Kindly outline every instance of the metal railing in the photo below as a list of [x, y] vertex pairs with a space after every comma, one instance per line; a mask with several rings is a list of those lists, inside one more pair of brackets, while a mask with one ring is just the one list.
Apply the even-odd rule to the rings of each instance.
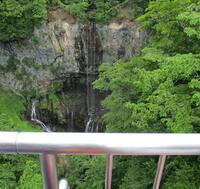
[[[0, 153], [36, 154], [40, 154], [41, 163], [41, 167], [45, 189], [58, 189], [57, 175], [56, 171], [55, 154], [87, 154], [94, 155], [103, 154], [107, 155], [107, 163], [105, 185], [105, 189], [111, 189], [112, 169], [112, 164], [113, 156], [120, 155], [159, 155], [159, 159], [153, 187], [153, 189], [159, 189], [165, 162], [167, 155], [200, 155], [200, 134], [130, 134], [108, 133], [46, 133], [14, 132], [0, 132]], [[60, 189], [67, 188], [67, 180], [61, 180], [59, 186]]]

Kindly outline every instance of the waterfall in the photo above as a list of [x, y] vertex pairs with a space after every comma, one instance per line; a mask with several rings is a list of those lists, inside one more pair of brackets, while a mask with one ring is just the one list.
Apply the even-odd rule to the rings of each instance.
[[91, 117], [90, 117], [86, 125], [86, 127], [85, 132], [89, 132], [90, 125], [92, 121]]
[[68, 106], [66, 110], [67, 110], [67, 130], [70, 131], [71, 130], [70, 125], [70, 112]]
[[87, 106], [88, 116], [91, 117], [95, 112], [95, 95], [94, 91], [92, 87], [92, 83], [95, 79], [95, 60], [96, 62], [95, 55], [95, 43], [96, 45], [95, 36], [95, 24], [93, 23], [91, 27], [90, 25], [88, 29], [87, 42], [87, 56], [88, 56], [86, 64], [87, 64], [86, 71], [86, 78], [87, 96]]
[[95, 115], [96, 105], [95, 92], [92, 87], [92, 84], [96, 77], [96, 69], [97, 71], [96, 64], [96, 41], [96, 28], [95, 23], [92, 23], [92, 24], [88, 26], [87, 35], [86, 42], [87, 40], [87, 49], [86, 68], [86, 77], [87, 99], [86, 97], [87, 103], [87, 108], [88, 120], [86, 124], [85, 132], [92, 132], [94, 131], [95, 123]]
[[36, 105], [38, 101], [39, 100], [34, 99], [32, 102], [31, 118], [31, 120], [40, 125], [44, 131], [48, 132], [52, 132], [51, 131], [43, 122], [38, 119], [37, 118], [36, 109]]
[[100, 122], [100, 118], [96, 118], [94, 119], [90, 117], [86, 125], [85, 133], [86, 132], [97, 132], [101, 131], [102, 128], [100, 128], [100, 124], [101, 126]]
[[99, 130], [99, 124], [100, 122], [98, 118], [96, 128], [95, 132], [98, 132]]
[[95, 120], [94, 120], [91, 126], [91, 132], [94, 132], [95, 130], [96, 123]]
[[67, 128], [68, 132], [72, 132], [74, 129], [74, 114], [73, 110], [69, 111], [71, 110], [67, 107]]
[[70, 125], [71, 123], [70, 130], [71, 131], [73, 131], [74, 127], [74, 113], [72, 109], [71, 113], [71, 117], [70, 118], [71, 120]]

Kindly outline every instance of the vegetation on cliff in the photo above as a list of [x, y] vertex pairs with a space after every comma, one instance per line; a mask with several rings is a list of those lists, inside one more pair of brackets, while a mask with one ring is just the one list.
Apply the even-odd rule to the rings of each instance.
[[113, 17], [117, 17], [118, 19], [125, 18], [130, 18], [137, 15], [141, 14], [146, 6], [148, 0], [137, 0], [133, 2], [129, 0], [103, 0], [105, 1], [97, 0], [35, 0], [31, 1], [25, 0], [4, 0], [0, 2], [0, 41], [4, 42], [17, 41], [24, 39], [31, 35], [34, 28], [43, 22], [47, 17], [48, 8], [60, 8], [69, 12], [78, 19], [83, 22], [88, 21], [102, 22], [106, 22], [110, 21]]
[[13, 93], [9, 91], [5, 90], [2, 90], [0, 87], [0, 127], [1, 131], [37, 131], [39, 130], [35, 128], [27, 121], [25, 121], [23, 117], [22, 118], [24, 112], [26, 111], [24, 104], [25, 103], [23, 99], [22, 98], [17, 96]]
[[82, 21], [86, 21], [105, 22], [103, 23], [110, 21], [113, 17], [117, 17], [118, 19], [129, 18], [137, 16], [143, 13], [144, 10], [149, 0], [137, 0], [133, 1], [129, 0], [103, 0], [105, 1], [99, 0], [50, 0], [48, 1], [50, 5], [56, 5], [62, 8], [67, 10], [74, 16]]
[[4, 0], [0, 2], [0, 41], [6, 42], [23, 39], [24, 38], [31, 34], [34, 26], [39, 24], [47, 15], [46, 2], [45, 0], [32, 0], [34, 1], [22, 0], [19, 1], [15, 0]]

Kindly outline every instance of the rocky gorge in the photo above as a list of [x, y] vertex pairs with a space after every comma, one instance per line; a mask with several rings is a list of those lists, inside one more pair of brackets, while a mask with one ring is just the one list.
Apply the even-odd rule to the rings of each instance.
[[[66, 11], [59, 9], [51, 9], [48, 14], [48, 19], [42, 25], [35, 27], [32, 35], [27, 39], [14, 42], [4, 43], [0, 43], [0, 85], [11, 90], [20, 95], [28, 94], [30, 98], [27, 107], [27, 118], [30, 119], [31, 99], [38, 98], [38, 94], [44, 94], [40, 101], [39, 112], [39, 117], [42, 121], [51, 125], [59, 124], [61, 130], [74, 131], [84, 131], [86, 126], [88, 126], [88, 131], [95, 131], [102, 130], [101, 121], [101, 116], [104, 110], [100, 106], [100, 102], [106, 94], [102, 94], [98, 91], [93, 90], [92, 83], [98, 76], [98, 67], [102, 62], [106, 62], [112, 64], [119, 59], [123, 59], [127, 60], [135, 55], [139, 54], [140, 50], [144, 45], [147, 39], [147, 35], [145, 31], [141, 30], [137, 21], [132, 21], [128, 19], [117, 20], [113, 19], [109, 24], [100, 24], [93, 22], [82, 23], [75, 19]], [[53, 82], [63, 86], [58, 91], [54, 90], [53, 93], [57, 94], [64, 93], [61, 101], [52, 103], [46, 95], [49, 90], [51, 94], [51, 86]], [[46, 101], [44, 102], [44, 96]]]

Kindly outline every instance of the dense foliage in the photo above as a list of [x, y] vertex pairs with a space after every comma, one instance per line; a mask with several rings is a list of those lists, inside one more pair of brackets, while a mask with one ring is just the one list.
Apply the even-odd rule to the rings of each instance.
[[0, 41], [6, 42], [16, 40], [22, 39], [32, 32], [34, 26], [40, 23], [46, 16], [47, 15], [46, 2], [45, 0], [35, 0], [31, 1], [27, 0], [4, 0], [0, 2]]
[[22, 113], [25, 112], [24, 100], [12, 93], [8, 91], [2, 90], [0, 87], [0, 127], [1, 131], [33, 131], [33, 130], [37, 131], [39, 129], [34, 129], [30, 123], [26, 121], [23, 120]]
[[[33, 156], [21, 155], [0, 155], [0, 188], [5, 189], [16, 189], [14, 188], [23, 189], [37, 189], [41, 188], [42, 183], [41, 178], [39, 164], [39, 159]], [[0, 131], [38, 131], [38, 129], [32, 127], [32, 125], [26, 121], [23, 120], [22, 114], [25, 110], [24, 103], [23, 99], [22, 99], [9, 91], [5, 91], [0, 88]]]
[[56, 5], [64, 9], [66, 9], [74, 16], [82, 21], [87, 21], [104, 22], [104, 23], [109, 21], [114, 17], [118, 19], [133, 18], [143, 13], [146, 7], [149, 0], [133, 0], [135, 1], [127, 0], [76, 0], [49, 0], [49, 5]]
[[89, 20], [91, 21], [104, 22], [108, 21], [113, 17], [117, 15], [118, 12], [119, 14], [119, 9], [123, 8], [129, 1], [127, 0], [114, 0], [116, 1], [110, 0], [103, 0], [105, 1], [99, 0], [51, 0], [53, 1], [49, 1], [49, 3], [54, 5], [58, 5], [63, 8], [69, 10], [70, 13], [83, 21]]
[[5, 42], [20, 40], [26, 38], [32, 33], [34, 27], [40, 24], [47, 16], [47, 11], [49, 7], [55, 7], [63, 9], [70, 12], [74, 16], [80, 20], [86, 22], [84, 21], [106, 22], [110, 20], [114, 17], [116, 17], [119, 19], [135, 17], [137, 15], [141, 14], [144, 10], [148, 1], [149, 0], [138, 0], [134, 1], [134, 3], [129, 0], [103, 0], [105, 1], [97, 0], [35, 0], [31, 1], [25, 0], [4, 0], [0, 2], [0, 41]]
[[[108, 130], [120, 130], [135, 131], [135, 129], [145, 131], [187, 132], [199, 132], [200, 118], [200, 83], [199, 79], [200, 75], [200, 65], [199, 42], [198, 35], [191, 35], [188, 28], [193, 28], [196, 32], [200, 32], [196, 29], [196, 19], [199, 19], [197, 6], [198, 7], [200, 3], [195, 4], [187, 0], [182, 2], [176, 1], [154, 1], [149, 5], [148, 12], [143, 16], [140, 19], [144, 25], [150, 27], [155, 33], [147, 47], [143, 49], [141, 56], [133, 59], [125, 63], [122, 59], [112, 66], [107, 64], [102, 65], [100, 69], [100, 78], [94, 85], [101, 90], [108, 90], [112, 91], [111, 95], [103, 102], [104, 106], [109, 110], [105, 117], [105, 121], [108, 126]], [[194, 11], [190, 15], [190, 22], [186, 22], [187, 20], [184, 15], [188, 15], [188, 11], [192, 9]], [[158, 9], [163, 6], [160, 12], [160, 18], [157, 13], [157, 20], [155, 15]], [[170, 25], [167, 29], [164, 25]], [[172, 7], [176, 7], [173, 12]], [[180, 9], [177, 8], [180, 4]], [[194, 10], [192, 7], [196, 7]], [[152, 18], [154, 22], [150, 19]]]
[[[127, 7], [127, 4], [132, 5], [129, 0], [119, 0], [115, 1], [111, 0], [103, 0], [105, 1], [97, 0], [80, 0], [82, 1], [76, 0], [32, 0], [34, 1], [22, 0], [19, 1], [15, 0], [4, 0], [0, 2], [0, 31], [1, 35], [0, 37], [0, 41], [6, 42], [18, 40], [25, 38], [32, 33], [33, 27], [41, 23], [47, 16], [47, 6], [57, 6], [70, 12], [74, 16], [79, 19], [83, 21], [87, 21], [87, 20], [100, 22], [104, 22], [108, 21], [112, 18], [118, 16], [122, 18], [130, 17], [124, 9], [124, 7]], [[147, 0], [137, 0], [135, 4], [138, 5], [131, 9], [135, 12], [132, 14], [136, 15], [140, 14], [144, 9], [144, 5]]]
[[[185, 0], [181, 1], [175, 0], [156, 0], [150, 2], [145, 14], [140, 17], [141, 24], [150, 31], [152, 35], [150, 41], [139, 56], [128, 61], [120, 60], [116, 63], [112, 65], [108, 64], [103, 64], [100, 68], [100, 74], [99, 78], [95, 83], [95, 87], [101, 90], [110, 91], [110, 95], [103, 101], [103, 106], [108, 110], [104, 117], [108, 132], [177, 132], [200, 132], [200, 56], [199, 52], [200, 44], [199, 32], [200, 18], [200, 2], [193, 0]], [[113, 188], [126, 189], [139, 188], [144, 189], [152, 188], [156, 167], [157, 158], [119, 158], [115, 157], [113, 176]], [[198, 189], [200, 180], [196, 175], [200, 174], [199, 169], [200, 158], [196, 157], [169, 157], [168, 156], [161, 188], [166, 189]], [[87, 171], [86, 175], [80, 173], [83, 177], [75, 187], [85, 184], [86, 179], [90, 179], [85, 188], [103, 188], [102, 184], [94, 179], [98, 173]], [[95, 159], [97, 170], [105, 168]], [[90, 163], [84, 163], [85, 170], [95, 166]], [[90, 185], [91, 180], [98, 185]], [[103, 180], [103, 176], [99, 174], [99, 179]]]

